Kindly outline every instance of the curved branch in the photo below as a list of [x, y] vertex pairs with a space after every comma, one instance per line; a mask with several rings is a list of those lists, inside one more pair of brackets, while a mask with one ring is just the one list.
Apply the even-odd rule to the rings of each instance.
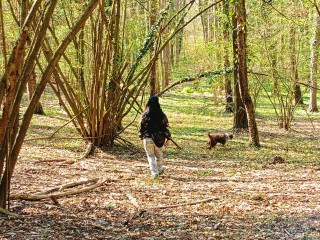
[[229, 73], [230, 73], [234, 70], [231, 68], [226, 69], [213, 71], [206, 71], [197, 75], [198, 76], [192, 77], [186, 77], [182, 79], [175, 82], [168, 86], [160, 92], [155, 95], [160, 96], [162, 95], [169, 90], [174, 87], [183, 83], [187, 82], [191, 82], [201, 78], [217, 75], [221, 75]]

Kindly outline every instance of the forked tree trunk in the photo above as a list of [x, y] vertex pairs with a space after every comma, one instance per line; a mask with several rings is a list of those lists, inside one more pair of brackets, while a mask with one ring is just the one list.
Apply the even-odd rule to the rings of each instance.
[[234, 125], [233, 127], [236, 129], [248, 129], [248, 121], [246, 112], [244, 104], [241, 98], [239, 84], [239, 74], [238, 55], [238, 51], [239, 51], [237, 43], [237, 22], [236, 18], [235, 13], [232, 15], [233, 31], [233, 52], [234, 74]]
[[[103, 122], [100, 126], [98, 141], [98, 145], [102, 145], [109, 146], [113, 144], [117, 130], [121, 129], [121, 122], [116, 126], [117, 119], [116, 112], [116, 103], [120, 97], [120, 79], [119, 75], [120, 69], [120, 45], [119, 41], [120, 33], [120, 13], [121, 1], [117, 0], [109, 3], [114, 7], [113, 14], [109, 14], [110, 18], [110, 32], [111, 30], [110, 39], [112, 49], [110, 57], [112, 60], [111, 73], [110, 80], [108, 88], [108, 92], [107, 101], [105, 107], [111, 109], [105, 113], [103, 105], [105, 104], [101, 101], [100, 107], [101, 114], [104, 113]], [[95, 97], [99, 98], [99, 93], [97, 92]], [[108, 72], [108, 69], [105, 69], [106, 73]], [[104, 97], [104, 93], [100, 94], [105, 98]], [[97, 127], [93, 126], [93, 130]], [[103, 135], [103, 137], [99, 136]], [[104, 92], [104, 90], [101, 91]]]
[[249, 131], [249, 139], [250, 145], [256, 146], [260, 146], [258, 130], [255, 117], [254, 105], [250, 96], [248, 86], [247, 66], [246, 37], [246, 15], [245, 0], [235, 0], [235, 9], [237, 24], [237, 34], [236, 41], [238, 53], [238, 58], [237, 65], [238, 71], [239, 87], [242, 101], [244, 103], [247, 115]]

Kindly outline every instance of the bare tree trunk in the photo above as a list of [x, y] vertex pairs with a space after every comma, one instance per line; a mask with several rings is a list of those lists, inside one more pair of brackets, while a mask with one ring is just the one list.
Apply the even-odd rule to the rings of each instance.
[[[35, 70], [33, 70], [30, 76], [29, 80], [27, 84], [28, 88], [27, 87], [29, 100], [30, 101], [34, 92], [36, 85], [36, 75], [34, 71]], [[21, 2], [21, 20], [20, 25], [22, 25], [25, 20], [27, 16], [27, 13], [30, 7], [30, 5], [29, 0], [24, 0], [22, 1]], [[39, 101], [36, 108], [34, 113], [36, 114], [43, 115], [44, 113], [44, 111], [41, 102]], [[31, 43], [29, 40], [28, 42], [29, 46]]]
[[[290, 68], [291, 78], [294, 94], [295, 104], [303, 104], [303, 100], [300, 86], [301, 85], [297, 84], [298, 78], [297, 60], [296, 51], [296, 43], [295, 36], [296, 38], [295, 28], [295, 24], [292, 24], [290, 30], [290, 34], [289, 47], [291, 51], [290, 52]], [[297, 0], [292, 0], [293, 7], [295, 7], [295, 1]]]
[[238, 36], [237, 29], [237, 21], [235, 13], [234, 12], [232, 16], [233, 30], [233, 52], [234, 74], [234, 126], [232, 126], [236, 129], [248, 129], [248, 121], [246, 112], [244, 104], [241, 98], [239, 86], [239, 73], [238, 56], [239, 48], [238, 50], [237, 40]]
[[[170, 69], [170, 58], [171, 60], [170, 51], [170, 44], [167, 44], [164, 48], [161, 55], [162, 71], [162, 89], [163, 89], [169, 85]], [[163, 8], [166, 4], [166, 0], [162, 0], [161, 3], [161, 8]], [[168, 33], [168, 29], [166, 32], [165, 30], [165, 35], [169, 34]]]
[[238, 71], [239, 87], [241, 95], [241, 98], [245, 106], [246, 111], [248, 120], [249, 134], [249, 139], [250, 145], [256, 146], [260, 146], [258, 130], [256, 122], [255, 115], [254, 106], [251, 97], [249, 93], [248, 85], [247, 68], [246, 37], [246, 15], [245, 0], [235, 0], [235, 10], [237, 22], [237, 37], [236, 39], [238, 60], [237, 65]]
[[[35, 90], [36, 86], [36, 75], [34, 71], [32, 71], [32, 72], [29, 79], [28, 84], [28, 90], [29, 102], [32, 98], [32, 96]], [[34, 115], [35, 114], [44, 115], [44, 112], [41, 102], [39, 101], [35, 109]]]
[[318, 64], [320, 40], [320, 17], [318, 14], [314, 14], [314, 31], [311, 43], [311, 52], [310, 61], [311, 65], [310, 80], [310, 86], [311, 84], [310, 93], [310, 100], [308, 110], [310, 112], [318, 112], [317, 101], [317, 78], [319, 77], [318, 72]]
[[[209, 40], [209, 26], [208, 17], [209, 19], [208, 11], [205, 11], [205, 12], [201, 14], [201, 20], [203, 36], [205, 42], [207, 43]], [[207, 2], [207, 0], [199, 0], [199, 6], [200, 10], [202, 10]]]
[[[149, 86], [150, 84], [150, 96], [154, 95], [157, 91], [156, 87], [157, 83], [157, 63], [155, 59], [153, 63], [152, 63], [150, 79]], [[156, 21], [157, 11], [157, 1], [155, 0], [151, 0], [150, 5], [150, 30]], [[155, 44], [154, 42], [150, 52], [150, 58], [153, 58], [155, 48]]]
[[290, 30], [290, 40], [289, 42], [291, 51], [290, 54], [290, 68], [291, 78], [294, 94], [295, 103], [298, 104], [303, 104], [303, 101], [300, 86], [301, 85], [297, 84], [298, 79], [298, 75], [297, 62], [296, 55], [295, 50], [296, 52], [295, 35], [295, 30], [293, 25]]
[[[114, 5], [114, 9], [112, 14], [110, 14], [110, 18], [111, 24], [110, 28], [111, 34], [110, 38], [112, 48], [111, 55], [112, 60], [111, 73], [111, 78], [109, 83], [107, 100], [106, 107], [112, 109], [105, 113], [103, 123], [100, 127], [101, 131], [99, 131], [105, 135], [102, 138], [101, 144], [108, 146], [108, 145], [112, 145], [115, 138], [116, 130], [121, 128], [121, 126], [115, 126], [117, 121], [115, 111], [116, 106], [114, 103], [118, 101], [120, 93], [120, 79], [119, 75], [120, 71], [120, 47], [119, 43], [120, 29], [120, 7], [121, 5], [120, 0], [116, 0], [113, 4]], [[106, 68], [106, 73], [108, 70]]]
[[169, 59], [170, 61], [170, 45], [168, 44], [164, 49], [162, 52], [162, 60], [163, 78], [162, 89], [163, 89], [169, 85], [170, 69], [170, 64]]
[[[8, 62], [7, 58], [6, 41], [6, 36], [5, 32], [3, 16], [3, 12], [2, 1], [0, 1], [0, 31], [1, 35], [2, 49], [2, 53], [4, 60], [4, 66], [7, 66], [7, 62]], [[1, 97], [4, 86], [3, 88], [0, 84], [0, 107], [1, 105], [2, 97]]]
[[[230, 40], [229, 27], [230, 29], [229, 22], [229, 17], [228, 19], [229, 13], [229, 6], [227, 1], [223, 1], [223, 9], [226, 16], [223, 32], [224, 38], [224, 65], [225, 69], [231, 68], [230, 67], [229, 53], [230, 51], [229, 46]], [[231, 82], [230, 75], [225, 73], [224, 77], [225, 87], [225, 99], [226, 103], [225, 110], [226, 113], [232, 113], [233, 111], [233, 96]]]
[[[175, 64], [179, 63], [180, 59], [181, 51], [182, 51], [183, 41], [184, 29], [182, 29], [176, 34], [175, 41], [175, 45], [172, 45], [171, 58], [172, 59], [171, 64]], [[175, 8], [178, 9], [186, 4], [186, 0], [177, 0], [175, 3]], [[181, 22], [181, 25], [183, 25], [185, 20], [184, 21], [184, 17]]]

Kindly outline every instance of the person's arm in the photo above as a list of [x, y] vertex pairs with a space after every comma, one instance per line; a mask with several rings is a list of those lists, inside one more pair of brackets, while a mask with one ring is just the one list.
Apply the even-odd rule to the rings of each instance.
[[143, 115], [142, 115], [139, 122], [139, 136], [140, 140], [143, 140], [143, 134], [145, 130], [145, 123]]
[[165, 117], [163, 121], [164, 132], [168, 141], [169, 140], [171, 139], [171, 134], [169, 128], [169, 124], [167, 116], [165, 114]]

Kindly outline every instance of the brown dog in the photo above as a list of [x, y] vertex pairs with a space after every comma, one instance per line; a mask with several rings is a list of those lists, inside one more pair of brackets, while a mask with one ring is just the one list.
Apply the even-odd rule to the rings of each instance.
[[221, 143], [224, 147], [228, 139], [232, 140], [233, 136], [234, 135], [226, 133], [222, 134], [218, 134], [212, 135], [211, 132], [208, 132], [208, 135], [209, 139], [207, 144], [207, 148], [210, 149], [211, 149], [216, 146], [217, 143]]

